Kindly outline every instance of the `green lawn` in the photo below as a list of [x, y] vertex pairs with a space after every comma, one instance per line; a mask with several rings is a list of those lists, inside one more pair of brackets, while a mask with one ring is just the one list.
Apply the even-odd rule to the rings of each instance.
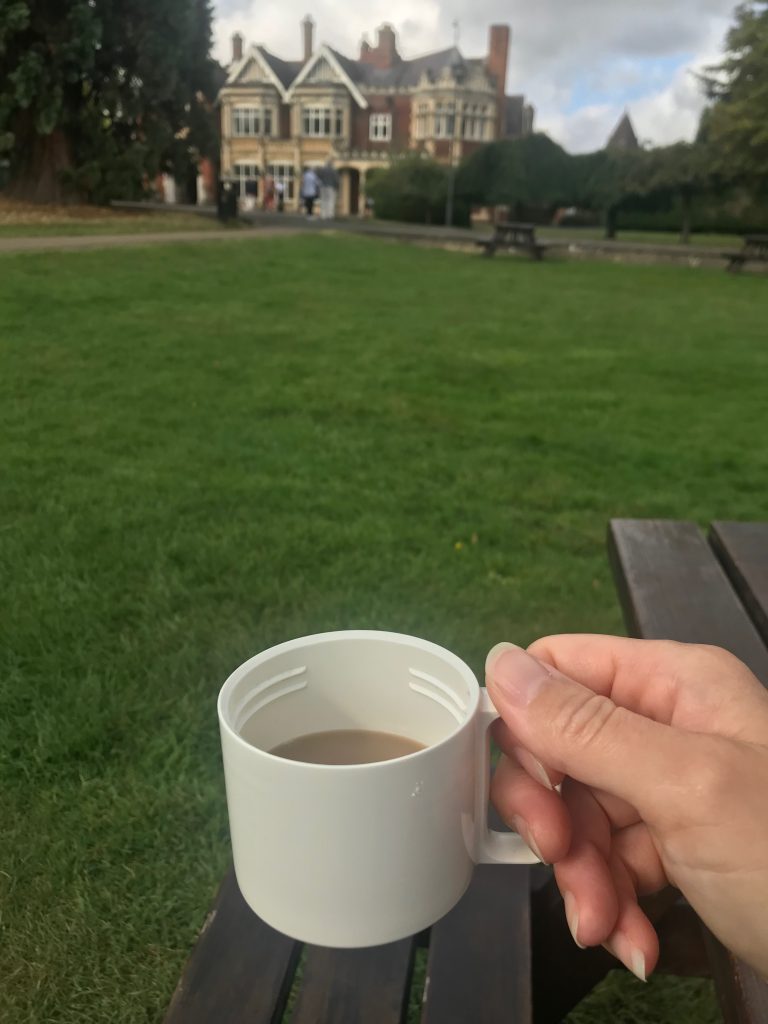
[[[705, 270], [592, 263], [497, 261], [358, 238], [312, 237], [0, 258], [0, 935], [2, 1024], [158, 1022], [229, 855], [214, 702], [220, 682], [247, 655], [285, 638], [325, 629], [370, 626], [412, 632], [450, 647], [480, 672], [486, 650], [503, 637], [524, 643], [550, 631], [622, 629], [603, 545], [609, 516], [765, 518], [768, 347], [765, 343], [766, 280]], [[708, 985], [659, 980], [647, 988], [617, 973], [573, 1020], [699, 1024], [715, 1012]]]
[[[85, 208], [89, 216], [66, 218], [66, 208], [60, 208], [46, 221], [46, 207], [35, 208], [33, 215], [42, 218], [28, 222], [10, 216], [7, 223], [3, 219], [3, 208], [0, 201], [0, 239], [16, 237], [154, 233], [172, 231], [221, 229], [223, 225], [215, 217], [182, 212], [160, 211], [153, 213], [119, 211], [104, 209]], [[605, 234], [601, 228], [540, 227], [536, 232], [543, 240], [560, 241], [602, 240]], [[620, 242], [640, 242], [651, 245], [680, 245], [679, 234], [674, 232], [619, 231], [615, 239]], [[694, 234], [691, 239], [691, 246], [719, 249], [725, 251], [741, 247], [743, 239], [735, 235]], [[368, 221], [366, 231], [387, 230], [393, 227], [390, 221]], [[492, 230], [488, 224], [479, 224], [475, 230], [486, 235]], [[424, 226], [407, 224], [405, 230], [416, 231]], [[297, 217], [289, 215], [285, 219], [288, 225], [296, 223]], [[231, 228], [243, 227], [243, 222], [230, 222], [227, 226]], [[273, 214], [269, 219], [269, 223], [278, 223]], [[350, 224], [354, 227], [356, 221], [350, 220]]]

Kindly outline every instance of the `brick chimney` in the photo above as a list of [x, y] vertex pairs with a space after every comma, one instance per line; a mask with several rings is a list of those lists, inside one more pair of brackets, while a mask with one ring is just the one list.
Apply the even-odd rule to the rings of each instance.
[[243, 53], [243, 46], [244, 38], [238, 31], [231, 36], [232, 54], [232, 63], [237, 63], [242, 59]]
[[502, 134], [501, 127], [504, 121], [504, 113], [506, 89], [506, 81], [510, 35], [510, 29], [508, 25], [490, 25], [488, 55], [486, 59], [486, 68], [495, 80], [497, 99], [497, 137]]
[[301, 22], [302, 31], [303, 53], [303, 60], [305, 64], [311, 58], [313, 50], [313, 43], [314, 23], [309, 13]]
[[397, 52], [395, 32], [391, 25], [385, 23], [378, 29], [377, 36], [377, 49], [379, 53], [379, 58], [383, 67], [388, 68], [392, 67], [400, 58]]
[[391, 25], [384, 23], [377, 31], [377, 43], [375, 47], [370, 47], [365, 40], [361, 45], [360, 62], [371, 64], [375, 67], [382, 70], [391, 68], [401, 60], [397, 49], [395, 32]]

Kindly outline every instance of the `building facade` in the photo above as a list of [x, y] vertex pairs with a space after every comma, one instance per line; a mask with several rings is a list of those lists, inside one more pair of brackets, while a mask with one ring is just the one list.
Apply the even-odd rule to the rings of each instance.
[[219, 96], [221, 119], [221, 176], [234, 181], [239, 192], [260, 195], [260, 180], [267, 175], [283, 184], [287, 209], [298, 208], [301, 170], [332, 160], [340, 178], [339, 212], [346, 215], [361, 214], [365, 208], [365, 180], [369, 169], [385, 166], [395, 155], [418, 150], [444, 163], [457, 163], [461, 157], [487, 142], [504, 137], [517, 137], [532, 132], [534, 111], [521, 96], [507, 96], [505, 88], [510, 36], [508, 25], [490, 26], [488, 54], [480, 58], [464, 58], [457, 46], [410, 60], [399, 56], [395, 31], [387, 24], [378, 29], [376, 47], [363, 40], [358, 59], [349, 59], [326, 44], [314, 47], [314, 24], [308, 16], [302, 23], [302, 60], [284, 61], [256, 43], [244, 50], [242, 35], [233, 36], [232, 62]]

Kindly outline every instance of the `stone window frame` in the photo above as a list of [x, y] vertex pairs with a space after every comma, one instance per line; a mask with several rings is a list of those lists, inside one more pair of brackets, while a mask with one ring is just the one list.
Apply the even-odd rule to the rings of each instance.
[[372, 112], [369, 117], [369, 140], [377, 142], [389, 142], [392, 138], [392, 114], [389, 112]]

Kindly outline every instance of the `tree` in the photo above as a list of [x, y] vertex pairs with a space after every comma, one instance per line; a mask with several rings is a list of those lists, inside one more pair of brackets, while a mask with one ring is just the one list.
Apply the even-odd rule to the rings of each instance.
[[211, 154], [216, 150], [212, 114], [204, 115], [215, 90], [215, 63], [210, 59], [211, 15], [209, 0], [69, 0], [61, 5], [39, 0], [0, 0], [0, 146], [8, 152], [11, 165], [10, 193], [37, 201], [63, 201], [78, 196], [103, 201], [115, 195], [140, 195], [144, 182], [166, 167], [178, 173], [198, 153]]
[[[366, 192], [373, 199], [375, 215], [380, 218], [425, 223], [439, 223], [444, 217], [447, 192], [447, 169], [433, 160], [414, 154], [408, 154], [395, 159], [389, 167], [369, 173]], [[457, 207], [457, 221], [467, 219], [460, 207]]]
[[616, 149], [604, 149], [593, 153], [570, 157], [574, 164], [574, 190], [571, 202], [575, 205], [602, 212], [606, 239], [613, 239], [616, 234], [617, 213], [637, 195], [637, 183], [641, 176], [639, 170], [646, 156], [644, 150]]
[[457, 192], [469, 202], [487, 206], [510, 206], [517, 218], [525, 207], [550, 212], [561, 206], [578, 206], [603, 211], [607, 237], [614, 237], [616, 212], [633, 192], [634, 168], [642, 157], [642, 151], [604, 150], [574, 157], [544, 134], [534, 134], [518, 140], [504, 140], [487, 145], [470, 156], [461, 166], [457, 179]]
[[553, 208], [568, 202], [572, 186], [573, 159], [556, 143], [543, 133], [537, 133], [518, 140], [502, 140], [485, 146], [471, 154], [462, 164], [457, 175], [456, 192], [470, 202], [485, 206], [510, 206], [513, 210], [528, 206]]
[[714, 171], [711, 150], [701, 143], [688, 143], [682, 142], [670, 146], [657, 148], [647, 152], [638, 167], [632, 183], [632, 191], [641, 196], [653, 197], [658, 201], [672, 201], [679, 198], [681, 210], [681, 242], [689, 244], [691, 231], [694, 198], [713, 191], [717, 184], [717, 177]]
[[720, 171], [730, 179], [764, 187], [768, 179], [768, 2], [764, 0], [751, 0], [737, 7], [735, 24], [729, 31], [726, 42], [726, 55], [721, 64], [709, 69], [703, 82], [714, 105], [703, 115], [700, 139], [711, 144], [713, 152], [717, 153]]

